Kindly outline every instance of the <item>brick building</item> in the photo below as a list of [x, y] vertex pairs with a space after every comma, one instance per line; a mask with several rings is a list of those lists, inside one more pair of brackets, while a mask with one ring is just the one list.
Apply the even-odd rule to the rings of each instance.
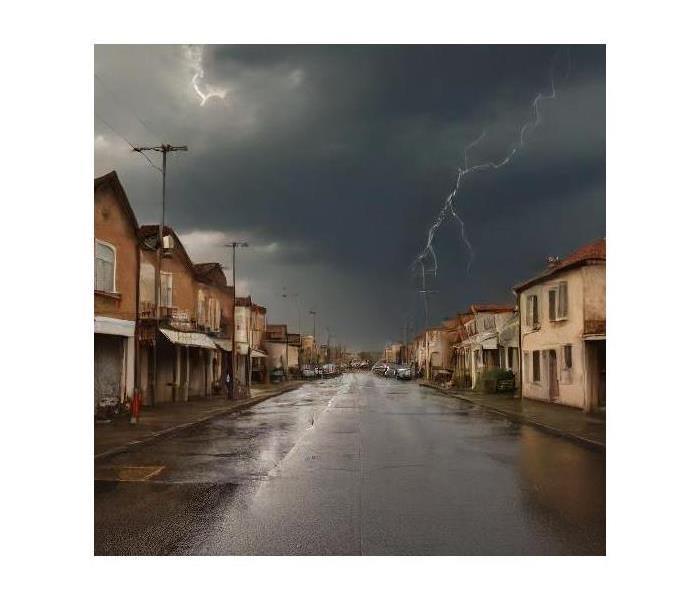
[[94, 179], [94, 372], [95, 408], [99, 404], [124, 403], [130, 400], [134, 392], [136, 351], [135, 336], [137, 313], [138, 257], [138, 223], [115, 171]]

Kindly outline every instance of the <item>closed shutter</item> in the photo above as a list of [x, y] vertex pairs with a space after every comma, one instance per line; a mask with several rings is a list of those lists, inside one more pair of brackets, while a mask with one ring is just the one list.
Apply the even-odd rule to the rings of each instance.
[[568, 311], [568, 289], [567, 282], [559, 282], [558, 293], [558, 307], [557, 318], [563, 319], [567, 317]]
[[535, 296], [532, 296], [533, 300], [533, 313], [532, 320], [533, 326], [535, 326], [539, 325], [538, 301], [538, 299], [537, 295], [533, 295]]
[[549, 314], [549, 320], [552, 321], [556, 320], [557, 316], [557, 309], [556, 304], [557, 292], [554, 288], [548, 291], [549, 306], [548, 304]]

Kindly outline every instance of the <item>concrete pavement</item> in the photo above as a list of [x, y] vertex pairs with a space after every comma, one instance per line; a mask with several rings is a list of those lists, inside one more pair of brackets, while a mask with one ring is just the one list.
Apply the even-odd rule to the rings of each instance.
[[605, 554], [605, 455], [430, 389], [362, 373], [353, 373], [281, 395], [234, 415], [225, 416], [95, 463], [95, 554], [341, 554], [443, 555], [448, 554]]
[[301, 386], [303, 382], [293, 381], [287, 383], [256, 386], [251, 388], [251, 397], [234, 403], [222, 395], [204, 399], [193, 399], [187, 402], [171, 403], [164, 403], [153, 408], [144, 406], [137, 424], [131, 424], [128, 416], [122, 416], [105, 423], [96, 422], [94, 429], [94, 450], [96, 460], [113, 454], [125, 451], [136, 445], [149, 442], [163, 435], [169, 435], [178, 431], [201, 423], [213, 418], [244, 409], [252, 405]]
[[576, 408], [534, 400], [522, 399], [506, 394], [486, 394], [462, 390], [455, 390], [443, 387], [430, 382], [420, 382], [420, 385], [429, 387], [441, 393], [464, 400], [494, 411], [518, 422], [535, 426], [557, 435], [563, 436], [596, 449], [604, 450], [606, 441], [606, 429], [604, 416], [593, 414], [587, 414]]

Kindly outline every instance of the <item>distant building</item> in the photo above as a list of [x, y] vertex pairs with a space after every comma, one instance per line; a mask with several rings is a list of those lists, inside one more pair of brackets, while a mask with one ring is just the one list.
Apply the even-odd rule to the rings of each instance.
[[521, 330], [522, 390], [523, 397], [559, 403], [591, 411], [605, 406], [606, 322], [606, 245], [604, 239], [582, 247], [564, 259], [550, 259], [547, 268], [536, 276], [514, 287], [518, 297]]
[[513, 362], [513, 355], [517, 353], [517, 343], [514, 350], [510, 350], [502, 345], [501, 336], [506, 329], [505, 339], [509, 345], [514, 343], [513, 337], [510, 333], [515, 309], [512, 305], [490, 304], [471, 304], [466, 312], [459, 315], [459, 325], [456, 338], [460, 340], [456, 345], [458, 372], [457, 381], [468, 388], [475, 389], [482, 374], [489, 369], [498, 368], [508, 368], [508, 356]]
[[287, 324], [267, 324], [264, 340], [265, 351], [267, 355], [267, 367], [268, 373], [276, 369], [282, 369], [287, 375], [290, 363]]

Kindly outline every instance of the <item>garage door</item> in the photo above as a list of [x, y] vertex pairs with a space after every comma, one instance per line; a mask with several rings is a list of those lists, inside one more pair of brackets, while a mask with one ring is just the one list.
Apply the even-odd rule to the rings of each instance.
[[95, 343], [94, 350], [94, 374], [95, 406], [104, 398], [114, 397], [120, 399], [122, 398], [121, 382], [122, 378], [124, 343], [125, 337], [102, 334], [94, 334]]

